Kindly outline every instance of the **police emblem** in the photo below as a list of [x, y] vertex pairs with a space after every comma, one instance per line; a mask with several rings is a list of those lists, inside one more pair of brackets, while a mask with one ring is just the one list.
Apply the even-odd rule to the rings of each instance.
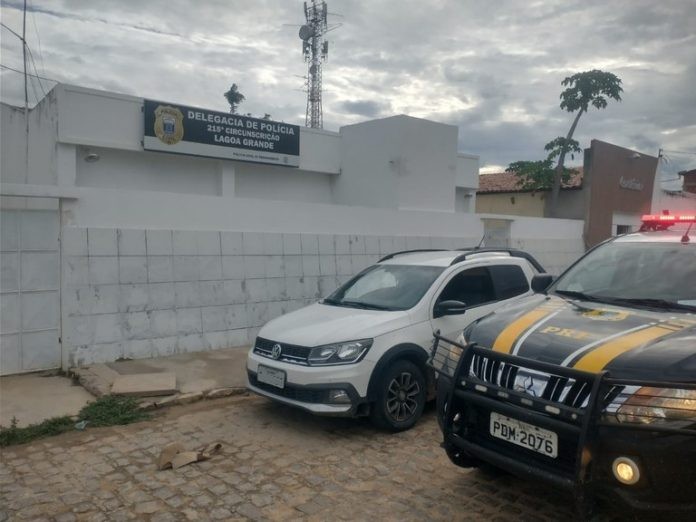
[[164, 143], [170, 145], [175, 144], [182, 140], [184, 135], [183, 120], [183, 114], [178, 108], [160, 105], [155, 110], [154, 132], [158, 139]]

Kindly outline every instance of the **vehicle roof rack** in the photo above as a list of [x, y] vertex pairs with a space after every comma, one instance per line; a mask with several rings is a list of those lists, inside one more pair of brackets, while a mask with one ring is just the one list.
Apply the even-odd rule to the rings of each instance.
[[449, 251], [445, 249], [428, 248], [426, 249], [416, 249], [400, 251], [394, 252], [385, 256], [381, 258], [378, 262], [382, 262], [393, 258], [399, 255], [413, 253], [432, 252]]
[[467, 259], [468, 256], [484, 253], [507, 253], [512, 257], [516, 257], [526, 259], [539, 273], [547, 273], [541, 265], [532, 255], [527, 252], [518, 249], [508, 248], [485, 247], [483, 248], [461, 249], [466, 252], [458, 256], [451, 262], [450, 267]]

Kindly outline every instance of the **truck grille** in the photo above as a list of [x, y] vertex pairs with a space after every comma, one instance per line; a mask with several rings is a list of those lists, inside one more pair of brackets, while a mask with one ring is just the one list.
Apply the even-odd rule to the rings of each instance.
[[[554, 403], [558, 403], [572, 408], [584, 410], [587, 406], [592, 389], [593, 377], [588, 375], [574, 376], [566, 376], [545, 371], [539, 371], [524, 366], [502, 361], [491, 352], [491, 356], [482, 354], [474, 354], [468, 374], [483, 382]], [[609, 404], [623, 391], [625, 386], [610, 386], [601, 402], [603, 407]]]
[[[254, 348], [254, 353], [264, 357], [290, 363], [302, 365], [308, 365], [308, 359], [311, 348], [302, 346], [288, 344], [257, 337]], [[272, 356], [273, 346], [279, 344], [281, 348], [281, 355], [276, 359]]]
[[[621, 390], [599, 386], [602, 376], [494, 351], [474, 345], [465, 346], [437, 336], [431, 355], [430, 363], [436, 371], [453, 381], [453, 389], [445, 423], [445, 440], [463, 449], [478, 448], [502, 459], [506, 458], [552, 476], [559, 482], [568, 485], [579, 475], [582, 464], [578, 458], [583, 448], [590, 442], [588, 429], [605, 403], [612, 400]], [[557, 437], [557, 456], [553, 458], [493, 436], [490, 431], [492, 412], [553, 432]]]

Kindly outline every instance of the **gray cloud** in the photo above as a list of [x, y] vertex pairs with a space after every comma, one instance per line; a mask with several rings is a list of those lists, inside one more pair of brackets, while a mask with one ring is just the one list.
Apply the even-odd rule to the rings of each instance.
[[[324, 69], [324, 123], [329, 130], [366, 119], [404, 113], [459, 125], [461, 150], [481, 154], [481, 165], [505, 165], [514, 160], [541, 158], [546, 141], [566, 133], [573, 117], [558, 107], [562, 79], [578, 71], [596, 68], [612, 71], [624, 80], [623, 102], [583, 115], [575, 136], [584, 147], [595, 137], [656, 155], [658, 148], [693, 151], [696, 147], [696, 10], [682, 0], [541, 0], [521, 6], [518, 0], [417, 1], [413, 0], [329, 0], [329, 11], [341, 14], [330, 19], [343, 25], [328, 34], [330, 57]], [[209, 0], [192, 4], [182, 0], [153, 0], [137, 3], [106, 0], [31, 0], [27, 38], [36, 56], [39, 73], [55, 80], [221, 110], [228, 110], [222, 94], [235, 81], [247, 98], [239, 110], [255, 114], [271, 113], [275, 119], [303, 124], [307, 99], [301, 90], [307, 67], [302, 59], [297, 31], [303, 20], [301, 0]], [[3, 69], [0, 80], [3, 98], [20, 103], [23, 95], [21, 75]], [[2, 64], [21, 69], [21, 45], [2, 29]], [[2, 1], [2, 22], [16, 30], [21, 27], [21, 1]], [[674, 154], [673, 164], [687, 168], [696, 156]], [[43, 61], [39, 56], [34, 21], [40, 33]], [[36, 81], [32, 98], [42, 95]]]
[[363, 100], [359, 101], [347, 101], [342, 103], [341, 107], [346, 113], [358, 115], [370, 118], [374, 118], [380, 115], [385, 107], [382, 104], [368, 100]]

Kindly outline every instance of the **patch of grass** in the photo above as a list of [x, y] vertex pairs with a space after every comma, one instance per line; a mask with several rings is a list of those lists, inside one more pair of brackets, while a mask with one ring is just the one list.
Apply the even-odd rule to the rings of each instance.
[[103, 396], [88, 404], [82, 409], [76, 418], [65, 416], [48, 419], [40, 423], [21, 428], [17, 427], [17, 419], [13, 418], [9, 428], [0, 428], [0, 447], [26, 443], [41, 438], [55, 435], [74, 430], [77, 422], [86, 421], [88, 427], [98, 427], [128, 424], [148, 419], [150, 415], [138, 409], [138, 401], [131, 397], [109, 396]]
[[128, 424], [148, 419], [149, 415], [138, 409], [138, 403], [136, 399], [132, 397], [125, 397], [119, 396], [107, 395], [99, 398], [83, 407], [78, 416], [80, 420], [88, 421], [88, 425], [92, 427], [98, 427]]
[[16, 418], [12, 418], [12, 423], [9, 428], [0, 428], [0, 447], [25, 443], [37, 439], [49, 436], [56, 435], [73, 430], [75, 421], [70, 416], [63, 416], [48, 419], [39, 424], [35, 424], [22, 428], [18, 428]]

